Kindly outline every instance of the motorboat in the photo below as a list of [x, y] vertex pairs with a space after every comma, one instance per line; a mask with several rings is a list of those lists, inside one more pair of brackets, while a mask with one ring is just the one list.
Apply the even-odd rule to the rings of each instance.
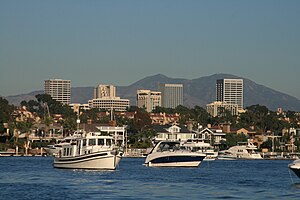
[[207, 156], [204, 159], [204, 161], [211, 161], [216, 159], [218, 155], [218, 151], [215, 149], [208, 143], [195, 139], [188, 139], [187, 141], [182, 143], [182, 146], [189, 148], [192, 152], [196, 152], [205, 154]]
[[230, 152], [226, 150], [224, 151], [219, 151], [219, 153], [217, 159], [220, 160], [235, 160], [238, 158]]
[[262, 159], [262, 157], [257, 151], [256, 153], [257, 148], [252, 142], [248, 141], [248, 143], [244, 145], [239, 145], [231, 147], [227, 150], [220, 152], [218, 159]]
[[53, 166], [56, 168], [80, 169], [105, 170], [115, 170], [119, 163], [121, 159], [123, 152], [118, 149], [114, 144], [113, 137], [101, 135], [101, 132], [90, 132], [88, 133], [82, 132], [80, 133], [74, 133], [74, 135], [65, 139], [65, 140], [55, 146], [58, 150], [58, 154], [55, 155], [54, 160]]
[[290, 168], [288, 169], [292, 170], [300, 179], [300, 159], [296, 159], [298, 160], [295, 160], [287, 166]]
[[151, 167], [197, 167], [199, 166], [206, 155], [202, 153], [193, 152], [190, 150], [181, 145], [179, 141], [160, 141], [160, 142], [156, 144], [152, 150], [147, 156], [145, 160], [145, 165]]

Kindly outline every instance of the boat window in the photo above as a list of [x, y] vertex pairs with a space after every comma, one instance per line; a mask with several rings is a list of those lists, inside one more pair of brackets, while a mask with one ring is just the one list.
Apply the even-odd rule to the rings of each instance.
[[107, 139], [106, 141], [106, 145], [109, 146], [111, 146], [112, 142], [111, 139]]
[[194, 148], [187, 146], [180, 146], [180, 150], [185, 150], [194, 151], [195, 152], [196, 151], [195, 148]]
[[89, 139], [89, 146], [91, 146], [96, 145], [96, 139]]
[[104, 139], [98, 139], [98, 145], [104, 145]]
[[77, 148], [78, 154], [80, 154], [80, 153], [81, 145], [80, 147], [81, 143], [82, 142], [78, 141]]
[[83, 139], [83, 146], [86, 146], [86, 139]]
[[162, 151], [177, 150], [181, 149], [180, 148], [180, 144], [178, 143], [161, 143], [159, 147], [159, 150]]

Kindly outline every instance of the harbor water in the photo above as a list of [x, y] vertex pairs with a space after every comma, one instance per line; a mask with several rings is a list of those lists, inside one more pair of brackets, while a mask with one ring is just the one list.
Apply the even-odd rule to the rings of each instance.
[[0, 199], [10, 200], [23, 199], [37, 199], [41, 200], [58, 199], [161, 199], [167, 200], [170, 199], [187, 200], [197, 199], [300, 199], [300, 179], [293, 174], [287, 166], [292, 160], [242, 160], [230, 161], [220, 160], [203, 162], [199, 168], [150, 168], [143, 165], [144, 158], [123, 158], [116, 171], [98, 171], [57, 169], [52, 167], [53, 157], [0, 157]]

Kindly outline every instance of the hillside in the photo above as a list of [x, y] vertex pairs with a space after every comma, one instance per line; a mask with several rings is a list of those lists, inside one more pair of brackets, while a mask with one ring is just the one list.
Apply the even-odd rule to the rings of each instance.
[[[215, 100], [215, 85], [217, 79], [228, 78], [240, 78], [244, 79], [244, 106], [248, 106], [256, 104], [264, 105], [272, 110], [276, 110], [279, 106], [286, 110], [300, 111], [300, 100], [287, 94], [282, 93], [275, 90], [256, 83], [246, 78], [236, 76], [229, 74], [216, 74], [209, 76], [201, 77], [193, 80], [172, 78], [159, 74], [158, 75], [150, 76], [142, 79], [128, 86], [117, 86], [117, 95], [121, 97], [130, 99], [131, 105], [136, 105], [136, 91], [139, 89], [143, 89], [158, 90], [158, 83], [182, 83], [184, 86], [184, 105], [190, 107], [197, 105], [204, 107], [209, 103]], [[87, 103], [87, 101], [93, 97], [93, 87], [76, 87], [71, 90], [72, 97], [71, 98], [71, 102], [78, 103]], [[43, 91], [36, 91], [32, 93], [5, 97], [11, 104], [18, 105], [23, 100], [35, 99], [35, 95]]]

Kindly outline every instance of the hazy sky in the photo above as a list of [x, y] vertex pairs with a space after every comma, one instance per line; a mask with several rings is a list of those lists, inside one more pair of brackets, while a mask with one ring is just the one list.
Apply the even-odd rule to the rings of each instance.
[[0, 0], [0, 95], [4, 96], [20, 94], [43, 89], [44, 80], [54, 78], [70, 79], [72, 86], [95, 86], [100, 83], [121, 86], [129, 85], [140, 79], [150, 75], [161, 74], [174, 78], [183, 78], [192, 79], [219, 73], [228, 73], [251, 79], [257, 83], [291, 95], [300, 98], [300, 0], [294, 0], [183, 0], [105, 0], [55, 0], [48, 1], [36, 0]]

